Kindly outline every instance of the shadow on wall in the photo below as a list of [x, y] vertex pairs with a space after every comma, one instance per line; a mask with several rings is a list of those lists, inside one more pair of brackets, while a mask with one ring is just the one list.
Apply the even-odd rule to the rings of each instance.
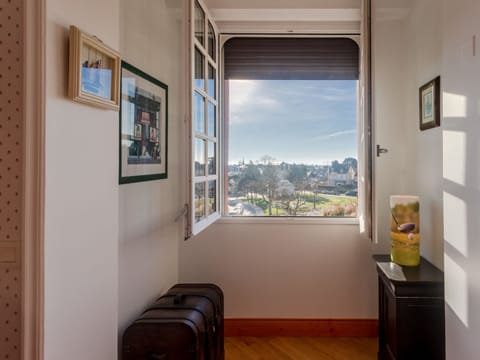
[[466, 96], [444, 90], [443, 97], [443, 195], [444, 209], [444, 241], [445, 296], [446, 306], [447, 338], [449, 343], [466, 345], [453, 349], [457, 358], [467, 359], [471, 353], [468, 349], [473, 334], [480, 334], [480, 315], [473, 306], [478, 299], [478, 294], [474, 293], [476, 279], [473, 275], [478, 269], [473, 269], [473, 259], [478, 258], [480, 251], [480, 246], [478, 241], [479, 227], [478, 218], [480, 199], [478, 167], [473, 165], [478, 163], [478, 155], [480, 151], [480, 145], [476, 135], [478, 131], [478, 126], [473, 120], [477, 111], [477, 103]]

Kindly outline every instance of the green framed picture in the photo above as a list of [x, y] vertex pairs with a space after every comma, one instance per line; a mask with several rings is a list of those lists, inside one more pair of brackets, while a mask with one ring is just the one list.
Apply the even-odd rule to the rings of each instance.
[[119, 130], [120, 134], [119, 145], [119, 183], [122, 184], [167, 178], [168, 148], [168, 86], [155, 78], [126, 62], [121, 61], [121, 70]]

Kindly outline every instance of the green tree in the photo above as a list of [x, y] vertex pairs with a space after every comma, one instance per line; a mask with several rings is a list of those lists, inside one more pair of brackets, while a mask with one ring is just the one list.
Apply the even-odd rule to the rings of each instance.
[[344, 159], [342, 164], [343, 164], [345, 170], [348, 170], [350, 166], [354, 169], [356, 170], [357, 168], [357, 160], [354, 158], [349, 157]]
[[263, 167], [262, 178], [262, 195], [264, 200], [268, 205], [269, 216], [272, 216], [272, 206], [275, 199], [280, 178], [279, 179], [277, 168], [271, 163]]
[[299, 212], [305, 209], [306, 203], [305, 199], [297, 192], [294, 192], [291, 194], [284, 193], [279, 195], [280, 202], [282, 206], [282, 208], [284, 208], [288, 214], [292, 216], [296, 216]]
[[332, 172], [339, 173], [341, 173], [343, 169], [342, 163], [341, 165], [337, 160], [334, 160], [331, 164], [331, 166]]
[[266, 165], [271, 165], [275, 159], [271, 156], [267, 154], [265, 155], [263, 155], [259, 160], [260, 163]]
[[237, 186], [239, 191], [245, 194], [245, 196], [249, 199], [252, 204], [254, 203], [254, 198], [255, 194], [260, 192], [262, 187], [262, 175], [259, 170], [257, 166], [251, 163], [246, 166], [245, 170], [239, 175], [238, 184]]
[[299, 165], [293, 164], [290, 168], [287, 175], [287, 179], [295, 186], [295, 190], [300, 191], [306, 190], [305, 189], [307, 182], [307, 166], [303, 165]]

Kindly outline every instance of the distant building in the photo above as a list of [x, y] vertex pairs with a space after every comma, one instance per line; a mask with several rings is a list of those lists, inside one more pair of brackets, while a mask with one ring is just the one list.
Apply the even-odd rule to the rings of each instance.
[[244, 170], [246, 166], [244, 163], [240, 163], [238, 164], [234, 164], [228, 165], [228, 172], [229, 176], [233, 176], [241, 174]]
[[351, 165], [346, 173], [329, 172], [327, 178], [327, 182], [328, 186], [347, 185], [351, 185], [355, 183], [356, 176], [356, 172]]

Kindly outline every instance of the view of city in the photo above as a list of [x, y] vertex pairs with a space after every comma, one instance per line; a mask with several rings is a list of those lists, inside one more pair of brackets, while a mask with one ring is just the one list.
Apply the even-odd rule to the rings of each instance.
[[228, 215], [233, 216], [309, 216], [332, 217], [356, 217], [358, 201], [357, 194], [357, 159], [349, 157], [340, 162], [336, 160], [327, 165], [310, 165], [281, 162], [277, 162], [267, 155], [255, 162], [251, 161], [247, 162], [243, 161], [237, 164], [228, 166]]
[[358, 201], [357, 194], [357, 100], [358, 80], [229, 80], [228, 153], [228, 180], [225, 185], [228, 189], [228, 215], [233, 216], [280, 216], [356, 217]]

